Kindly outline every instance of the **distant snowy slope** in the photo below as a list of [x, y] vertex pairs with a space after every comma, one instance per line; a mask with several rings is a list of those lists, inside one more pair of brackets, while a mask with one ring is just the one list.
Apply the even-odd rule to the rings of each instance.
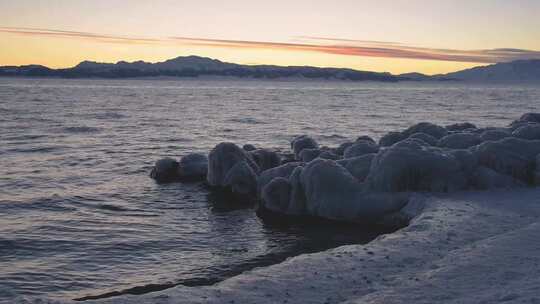
[[457, 79], [467, 81], [492, 82], [540, 82], [540, 59], [533, 59], [529, 60], [521, 60], [505, 63], [500, 63], [492, 65], [479, 67], [437, 76], [434, 78], [440, 78]]

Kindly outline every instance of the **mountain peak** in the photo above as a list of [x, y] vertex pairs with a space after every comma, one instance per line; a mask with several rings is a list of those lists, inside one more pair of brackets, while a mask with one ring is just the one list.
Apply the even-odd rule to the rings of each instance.
[[81, 62], [73, 68], [78, 69], [86, 69], [99, 68], [101, 67], [113, 65], [114, 64], [108, 63], [102, 63], [94, 61], [86, 60]]

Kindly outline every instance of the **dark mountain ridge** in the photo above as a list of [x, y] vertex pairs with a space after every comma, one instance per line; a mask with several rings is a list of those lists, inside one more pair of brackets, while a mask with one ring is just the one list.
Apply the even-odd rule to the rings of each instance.
[[457, 81], [506, 82], [520, 81], [529, 82], [540, 82], [540, 59], [522, 60], [479, 67], [442, 75], [431, 76], [419, 73], [409, 73], [398, 75], [387, 73], [354, 70], [345, 68], [325, 68], [306, 66], [245, 65], [223, 62], [216, 59], [196, 56], [186, 56], [155, 63], [140, 61], [131, 62], [121, 61], [114, 63], [102, 63], [90, 61], [84, 61], [72, 68], [54, 69], [39, 65], [9, 66], [0, 67], [0, 76], [9, 77], [48, 77], [71, 78], [125, 78], [148, 77], [183, 77], [216, 76], [263, 79], [296, 78], [334, 80], [369, 81], [385, 81], [389, 82], [402, 81], [444, 81], [453, 80]]

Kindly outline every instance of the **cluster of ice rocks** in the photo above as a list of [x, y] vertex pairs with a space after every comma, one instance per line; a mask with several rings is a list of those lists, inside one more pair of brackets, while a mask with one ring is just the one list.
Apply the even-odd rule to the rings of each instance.
[[161, 182], [180, 180], [205, 180], [210, 187], [225, 189], [237, 195], [259, 201], [259, 215], [277, 217], [311, 217], [368, 224], [384, 223], [389, 217], [394, 219], [407, 204], [409, 193], [418, 191], [447, 192], [474, 189], [482, 190], [540, 185], [540, 113], [528, 113], [504, 128], [479, 128], [470, 123], [460, 123], [444, 127], [425, 122], [419, 123], [405, 130], [386, 134], [378, 142], [367, 136], [362, 136], [354, 141], [346, 142], [335, 148], [321, 147], [314, 138], [304, 135], [294, 138], [291, 143], [291, 153], [257, 148], [251, 145], [240, 147], [232, 143], [219, 143], [208, 155], [192, 154], [183, 157], [179, 162], [170, 158], [158, 160], [150, 176]]

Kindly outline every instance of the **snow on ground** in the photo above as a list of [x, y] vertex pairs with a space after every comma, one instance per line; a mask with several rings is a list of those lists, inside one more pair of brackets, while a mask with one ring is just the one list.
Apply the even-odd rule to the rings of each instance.
[[415, 201], [425, 201], [425, 209], [405, 228], [392, 234], [381, 236], [367, 245], [349, 245], [318, 253], [297, 256], [277, 265], [253, 270], [208, 287], [186, 287], [180, 286], [159, 292], [138, 296], [124, 296], [89, 302], [102, 304], [145, 303], [167, 304], [178, 303], [499, 303], [540, 303], [540, 188], [508, 191], [482, 192], [464, 192], [445, 195], [415, 196]]

